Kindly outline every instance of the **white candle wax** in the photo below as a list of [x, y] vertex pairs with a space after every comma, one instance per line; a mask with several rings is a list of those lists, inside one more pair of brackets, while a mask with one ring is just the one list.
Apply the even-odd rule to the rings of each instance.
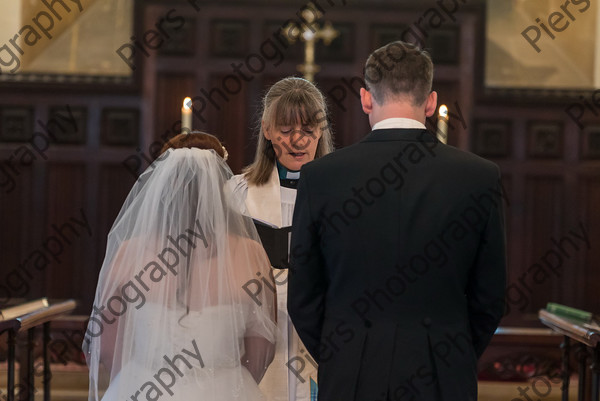
[[190, 133], [192, 129], [192, 101], [190, 97], [186, 97], [183, 102], [183, 105], [181, 110], [182, 116], [181, 132]]
[[448, 110], [447, 106], [443, 105], [439, 109], [438, 121], [436, 134], [439, 141], [445, 144], [447, 143], [448, 127]]

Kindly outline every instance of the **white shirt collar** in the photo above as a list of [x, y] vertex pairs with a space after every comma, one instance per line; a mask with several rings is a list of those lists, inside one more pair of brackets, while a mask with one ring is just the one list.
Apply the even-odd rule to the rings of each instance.
[[406, 118], [389, 118], [380, 121], [376, 123], [376, 124], [372, 126], [372, 130], [381, 129], [399, 128], [406, 129], [426, 129], [425, 125], [418, 121], [412, 119]]

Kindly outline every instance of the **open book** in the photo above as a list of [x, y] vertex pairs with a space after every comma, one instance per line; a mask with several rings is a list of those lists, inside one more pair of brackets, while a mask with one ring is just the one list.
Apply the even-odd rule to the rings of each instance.
[[255, 225], [263, 246], [269, 258], [271, 265], [276, 268], [285, 269], [289, 267], [289, 252], [291, 232], [291, 226], [283, 227], [279, 227], [268, 222], [258, 219], [252, 219]]

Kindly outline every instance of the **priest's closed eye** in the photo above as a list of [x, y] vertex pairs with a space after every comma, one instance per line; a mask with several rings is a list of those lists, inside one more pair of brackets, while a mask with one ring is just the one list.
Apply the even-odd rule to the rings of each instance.
[[291, 127], [282, 127], [280, 128], [280, 132], [285, 135], [288, 135], [292, 133], [297, 133], [301, 132], [305, 134], [311, 134], [315, 131], [313, 127], [306, 126], [301, 129], [302, 130], [297, 130]]

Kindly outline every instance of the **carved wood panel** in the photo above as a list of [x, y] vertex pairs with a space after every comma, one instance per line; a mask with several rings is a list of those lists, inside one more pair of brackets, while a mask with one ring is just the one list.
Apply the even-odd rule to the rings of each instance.
[[[297, 74], [296, 65], [302, 62], [303, 44], [285, 45], [281, 64], [265, 57], [265, 67], [251, 74], [253, 80], [238, 86], [231, 63], [242, 64], [251, 53], [259, 54], [265, 39], [279, 44], [273, 33], [302, 6], [302, 2], [279, 2], [277, 8], [266, 2], [202, 2], [202, 12], [195, 13], [186, 1], [177, 4], [188, 9], [181, 39], [172, 39], [150, 57], [140, 56], [139, 87], [109, 91], [98, 86], [91, 91], [72, 88], [51, 91], [25, 84], [18, 90], [0, 89], [0, 217], [4, 224], [0, 239], [11, 246], [0, 253], [0, 262], [12, 271], [52, 233], [52, 224], [62, 224], [83, 209], [92, 225], [93, 236], [79, 247], [66, 250], [56, 276], [48, 268], [45, 280], [33, 280], [25, 296], [39, 296], [46, 290], [52, 295], [83, 300], [82, 313], [88, 313], [109, 229], [135, 177], [135, 171], [144, 169], [163, 140], [179, 132], [183, 97], [196, 95], [194, 128], [207, 130], [225, 141], [236, 173], [253, 158], [255, 126], [260, 100], [269, 85], [286, 76]], [[458, 11], [456, 24], [428, 30], [433, 57], [438, 59], [434, 87], [454, 114], [460, 109], [463, 119], [451, 118], [450, 143], [499, 163], [510, 203], [507, 209], [509, 280], [514, 307], [505, 322], [521, 325], [536, 324], [535, 311], [550, 300], [598, 311], [600, 251], [593, 245], [599, 243], [600, 168], [599, 131], [587, 114], [578, 125], [565, 112], [566, 104], [546, 104], [542, 95], [537, 104], [515, 104], [514, 99], [482, 99], [478, 83], [483, 71], [477, 57], [483, 50], [484, 35], [478, 35], [482, 14], [475, 6]], [[368, 4], [353, 4], [328, 10], [326, 18], [343, 30], [342, 40], [330, 49], [318, 44], [316, 62], [322, 66], [315, 80], [328, 99], [338, 149], [359, 141], [369, 130], [368, 119], [362, 112], [357, 94], [364, 60], [377, 44], [402, 34], [402, 29], [419, 17], [428, 6], [407, 2], [379, 7]], [[59, 143], [51, 143], [45, 158], [31, 150], [28, 139], [41, 129], [36, 121], [49, 119], [66, 103], [79, 113], [77, 132], [65, 132]], [[577, 232], [580, 221], [588, 227], [591, 249], [563, 253], [562, 276], [547, 276], [532, 265], [552, 263], [552, 250], [562, 252], [555, 243], [567, 236], [579, 245], [569, 230]], [[141, 6], [138, 37], [173, 5], [150, 1]], [[106, 111], [137, 111], [138, 124], [120, 132], [110, 132]], [[18, 161], [13, 172], [7, 163], [10, 157]], [[5, 277], [0, 277], [0, 302]], [[24, 160], [28, 151], [37, 157]], [[521, 302], [519, 290], [528, 297]], [[121, 163], [129, 159], [130, 169]], [[19, 285], [15, 274], [12, 284]], [[226, 99], [215, 88], [224, 92]]]
[[553, 239], [559, 239], [568, 234], [565, 230], [564, 211], [566, 206], [564, 194], [566, 189], [564, 179], [558, 176], [532, 174], [525, 177], [524, 215], [523, 226], [525, 240], [521, 260], [508, 267], [520, 272], [518, 281], [521, 285], [521, 289], [527, 294], [528, 304], [524, 311], [535, 313], [549, 301], [548, 294], [554, 294], [554, 302], [565, 302], [561, 289], [563, 281], [568, 281], [567, 270], [572, 268], [573, 264], [568, 259], [562, 263], [556, 258], [563, 259], [557, 255]]
[[581, 214], [581, 221], [587, 231], [588, 239], [584, 244], [583, 241], [578, 242], [582, 248], [580, 255], [579, 262], [577, 266], [581, 266], [580, 273], [580, 279], [577, 283], [578, 287], [582, 289], [580, 298], [577, 303], [594, 312], [600, 310], [600, 296], [598, 298], [600, 278], [600, 249], [598, 245], [600, 241], [600, 173], [582, 175], [579, 179], [579, 188], [578, 195], [579, 203], [577, 206]]
[[86, 200], [86, 167], [84, 163], [52, 162], [48, 164], [46, 186], [46, 223], [41, 225], [45, 228], [43, 237], [38, 239], [35, 254], [31, 259], [33, 269], [43, 282], [41, 296], [43, 294], [50, 298], [70, 298], [83, 299], [88, 297], [81, 285], [84, 278], [89, 255], [86, 251], [98, 237], [97, 228], [92, 224], [95, 212], [89, 209]]
[[208, 95], [204, 98], [207, 102], [208, 111], [207, 116], [207, 131], [218, 137], [227, 149], [230, 156], [228, 162], [234, 173], [239, 173], [245, 164], [243, 158], [252, 130], [249, 123], [248, 108], [247, 86], [241, 79], [233, 80], [231, 75], [214, 74], [210, 78]]

